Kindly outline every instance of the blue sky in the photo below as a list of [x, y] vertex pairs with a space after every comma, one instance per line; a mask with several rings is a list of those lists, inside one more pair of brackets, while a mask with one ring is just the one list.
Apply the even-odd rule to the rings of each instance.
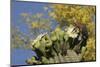
[[21, 31], [25, 33], [28, 33], [28, 29], [27, 24], [26, 26], [22, 20], [22, 18], [20, 14], [23, 13], [27, 13], [31, 15], [33, 15], [37, 13], [43, 13], [44, 14], [44, 18], [48, 18], [49, 16], [48, 17], [48, 12], [44, 10], [44, 8], [43, 7], [49, 4], [40, 3], [32, 2], [23, 2], [17, 1], [13, 1], [11, 8], [11, 12], [12, 10], [11, 15], [12, 15], [12, 19], [11, 22], [12, 20], [12, 25], [17, 26], [18, 26]]
[[[45, 10], [44, 9], [45, 6], [50, 5], [49, 3], [45, 3], [33, 2], [27, 2], [15, 1], [13, 0], [12, 3], [11, 9], [12, 13], [11, 11], [12, 19], [11, 18], [12, 26], [13, 24], [16, 28], [17, 27], [24, 33], [28, 34], [29, 32], [29, 30], [27, 26], [22, 20], [21, 13], [27, 13], [31, 15], [35, 15], [37, 13], [43, 13], [44, 16], [43, 17], [47, 19], [48, 18], [50, 18], [47, 11]], [[51, 28], [56, 28], [54, 27], [58, 24], [57, 23], [53, 23]], [[52, 22], [57, 22], [54, 20], [52, 20]], [[50, 9], [49, 8], [49, 10], [50, 10]]]

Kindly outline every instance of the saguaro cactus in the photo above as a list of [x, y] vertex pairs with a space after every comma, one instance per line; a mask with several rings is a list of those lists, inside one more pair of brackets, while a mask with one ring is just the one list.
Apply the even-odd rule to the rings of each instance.
[[[74, 38], [71, 40], [70, 41], [73, 42], [73, 39], [76, 38], [78, 36], [79, 30], [80, 29], [76, 29], [75, 31], [75, 27], [73, 25], [69, 25], [71, 26], [67, 27], [67, 31], [66, 29], [65, 31], [61, 29], [58, 27], [53, 31], [52, 31], [50, 35], [46, 34], [48, 33], [40, 34], [32, 43], [32, 50], [34, 50], [36, 52], [37, 56], [37, 57], [34, 56], [26, 62], [29, 64], [44, 64], [55, 63], [70, 62], [74, 62], [81, 61], [82, 57], [82, 56], [84, 52], [80, 50], [80, 52], [83, 52], [83, 53], [78, 54], [75, 52], [75, 50], [69, 48], [72, 47], [71, 43], [69, 41], [69, 38]], [[75, 48], [75, 45], [74, 46]]]

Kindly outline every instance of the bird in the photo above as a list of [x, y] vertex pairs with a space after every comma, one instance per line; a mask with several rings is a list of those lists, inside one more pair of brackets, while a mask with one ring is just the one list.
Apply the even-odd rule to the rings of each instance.
[[88, 37], [88, 31], [86, 25], [78, 22], [74, 24], [76, 25], [75, 26], [79, 28], [80, 32], [78, 38], [78, 40], [81, 40], [82, 42], [81, 48], [82, 46], [86, 46], [86, 44]]

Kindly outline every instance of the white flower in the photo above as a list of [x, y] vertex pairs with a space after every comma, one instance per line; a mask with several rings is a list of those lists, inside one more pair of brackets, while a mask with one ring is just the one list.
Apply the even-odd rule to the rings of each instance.
[[34, 44], [39, 41], [40, 39], [41, 41], [41, 38], [47, 34], [47, 32], [43, 34], [40, 34], [32, 43], [32, 45], [36, 45]]
[[79, 29], [72, 25], [70, 25], [67, 30], [67, 32], [66, 32], [69, 37], [76, 38], [78, 36], [79, 30]]

